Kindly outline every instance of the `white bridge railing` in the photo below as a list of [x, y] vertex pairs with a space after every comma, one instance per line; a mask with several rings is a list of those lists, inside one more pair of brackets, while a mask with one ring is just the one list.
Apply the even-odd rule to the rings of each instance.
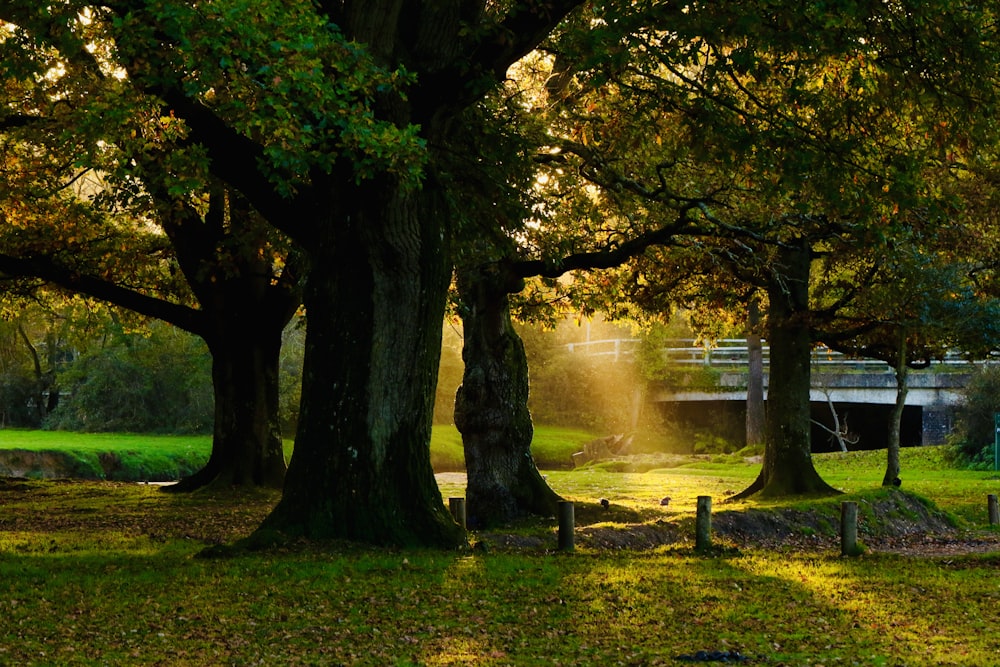
[[[694, 339], [673, 339], [668, 341], [669, 345], [661, 349], [661, 353], [666, 360], [680, 364], [697, 364], [720, 368], [739, 368], [747, 366], [749, 362], [748, 346], [745, 339], [718, 339], [711, 345], [705, 345]], [[628, 360], [634, 357], [641, 343], [640, 339], [630, 338], [626, 339], [606, 339], [566, 344], [568, 351], [594, 357], [608, 357], [611, 361]], [[875, 372], [890, 370], [885, 362], [851, 357], [821, 345], [813, 347], [812, 364], [820, 366], [834, 366], [841, 370], [857, 370]], [[949, 353], [943, 361], [933, 363], [954, 366], [973, 365], [959, 353]], [[765, 342], [762, 349], [764, 366], [769, 364], [769, 348]]]

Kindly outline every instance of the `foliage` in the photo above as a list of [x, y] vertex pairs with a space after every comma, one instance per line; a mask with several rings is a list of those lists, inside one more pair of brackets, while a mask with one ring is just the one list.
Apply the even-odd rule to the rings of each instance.
[[34, 396], [34, 380], [26, 374], [15, 372], [4, 372], [0, 377], [0, 427], [36, 427], [40, 425], [37, 414], [32, 405], [32, 400]]
[[972, 247], [976, 233], [959, 223], [947, 227], [940, 236], [929, 233], [915, 233], [882, 256], [872, 251], [866, 261], [871, 267], [868, 279], [863, 285], [838, 277], [826, 281], [813, 295], [818, 310], [831, 303], [847, 304], [838, 314], [844, 333], [823, 332], [824, 324], [819, 323], [817, 336], [832, 348], [859, 357], [879, 359], [898, 370], [901, 363], [913, 368], [921, 368], [951, 352], [961, 352], [971, 359], [988, 359], [1000, 341], [1000, 301], [982, 287], [988, 259], [981, 255], [982, 249]]
[[48, 422], [48, 428], [85, 431], [153, 432], [168, 433], [211, 433], [214, 407], [211, 385], [211, 360], [203, 344], [193, 337], [163, 325], [150, 327], [148, 335], [121, 333], [107, 346], [83, 356], [61, 377], [67, 394]]
[[950, 440], [955, 447], [955, 453], [958, 459], [965, 464], [975, 468], [993, 468], [994, 447], [996, 435], [995, 422], [995, 414], [1000, 413], [1000, 366], [991, 364], [983, 366], [969, 381], [964, 392], [964, 402], [957, 407], [955, 429]]
[[[635, 428], [631, 422], [636, 400], [641, 398], [642, 384], [636, 376], [632, 365], [622, 353], [616, 362], [612, 348], [588, 349], [588, 340], [629, 338], [630, 330], [612, 324], [587, 319], [574, 322], [565, 320], [551, 332], [537, 326], [518, 326], [518, 332], [525, 344], [531, 382], [529, 405], [535, 423], [557, 426], [572, 426], [605, 433], [621, 433]], [[590, 356], [591, 351], [599, 351], [601, 356]]]
[[438, 425], [453, 424], [456, 393], [463, 380], [464, 366], [462, 355], [463, 339], [462, 329], [452, 322], [446, 322], [443, 332], [442, 339], [441, 355], [434, 407], [434, 423]]

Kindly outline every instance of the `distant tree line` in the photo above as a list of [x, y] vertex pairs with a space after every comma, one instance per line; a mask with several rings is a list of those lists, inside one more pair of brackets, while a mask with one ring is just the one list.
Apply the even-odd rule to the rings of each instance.
[[[161, 322], [122, 323], [117, 317], [89, 314], [87, 321], [66, 310], [50, 313], [27, 308], [17, 317], [0, 323], [0, 426], [93, 432], [126, 432], [180, 434], [212, 434], [214, 414], [211, 357], [204, 342], [196, 336]], [[302, 356], [302, 328], [293, 323], [286, 329], [280, 367], [281, 384], [280, 403], [283, 425], [293, 431], [297, 419]]]

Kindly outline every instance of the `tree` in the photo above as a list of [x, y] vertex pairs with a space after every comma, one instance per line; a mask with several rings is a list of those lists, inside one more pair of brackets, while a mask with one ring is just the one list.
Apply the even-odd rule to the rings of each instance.
[[554, 516], [560, 497], [548, 487], [536, 467], [530, 451], [533, 427], [528, 407], [528, 369], [523, 342], [514, 330], [511, 320], [508, 293], [519, 291], [524, 280], [505, 271], [506, 267], [493, 265], [458, 273], [458, 284], [465, 335], [463, 350], [465, 369], [456, 397], [454, 415], [455, 423], [462, 435], [467, 474], [467, 521], [472, 528], [494, 525], [525, 514]]
[[[430, 415], [445, 299], [451, 270], [450, 240], [462, 217], [446, 183], [464, 167], [463, 145], [451, 142], [450, 131], [468, 109], [502, 79], [508, 66], [538, 43], [577, 2], [516, 3], [503, 12], [479, 6], [414, 3], [248, 3], [235, 0], [207, 6], [122, 6], [112, 3], [100, 9], [94, 21], [115, 45], [115, 64], [126, 73], [123, 86], [156, 104], [161, 116], [177, 118], [179, 133], [165, 138], [172, 155], [183, 148], [206, 171], [240, 192], [255, 210], [301, 245], [308, 262], [304, 298], [308, 319], [300, 420], [282, 499], [262, 528], [317, 538], [336, 537], [388, 544], [457, 545], [465, 537], [444, 509], [429, 463]], [[77, 41], [65, 22], [39, 15], [22, 2], [22, 14], [4, 17], [36, 38], [61, 49]]]
[[[28, 303], [16, 298], [5, 299], [0, 309], [0, 415], [0, 427], [6, 426], [39, 428], [59, 405], [62, 392], [58, 375], [58, 371], [72, 355], [70, 339], [75, 304], [61, 304], [59, 309], [51, 307], [40, 298]], [[9, 286], [15, 294], [22, 286]]]
[[48, 428], [93, 432], [170, 433], [211, 433], [213, 416], [211, 360], [203, 341], [170, 325], [155, 321], [139, 329], [124, 327], [118, 318], [112, 317], [100, 337], [78, 351], [72, 362], [62, 364], [58, 379], [66, 394], [44, 424]]
[[900, 472], [900, 424], [908, 390], [908, 369], [926, 368], [935, 360], [943, 360], [948, 353], [961, 351], [973, 358], [988, 358], [1000, 341], [1000, 302], [982, 291], [972, 278], [980, 262], [974, 257], [959, 258], [955, 253], [956, 248], [969, 247], [969, 243], [955, 243], [956, 237], [962, 235], [962, 225], [952, 225], [944, 235], [948, 240], [946, 248], [933, 247], [945, 240], [928, 234], [913, 238], [880, 262], [878, 275], [864, 287], [841, 316], [852, 324], [845, 333], [818, 334], [831, 348], [854, 356], [884, 360], [893, 370], [897, 385], [897, 396], [888, 424], [887, 463], [883, 486], [898, 484]]
[[[299, 286], [292, 256], [273, 242], [262, 222], [232, 193], [217, 188], [205, 195], [203, 211], [191, 203], [177, 202], [149, 178], [156, 209], [142, 212], [134, 205], [129, 218], [100, 210], [100, 197], [117, 196], [114, 191], [95, 186], [89, 194], [98, 202], [94, 206], [74, 197], [38, 195], [38, 184], [21, 198], [9, 198], [0, 204], [6, 215], [0, 243], [0, 272], [9, 276], [31, 276], [170, 323], [203, 338], [212, 354], [215, 407], [213, 450], [206, 467], [169, 490], [190, 491], [208, 484], [282, 486], [285, 467], [278, 412], [278, 360], [282, 330], [299, 304]], [[161, 232], [148, 232], [152, 221], [159, 222]], [[281, 264], [274, 264], [275, 252], [280, 253]]]
[[765, 442], [766, 411], [763, 388], [763, 347], [760, 329], [760, 322], [759, 301], [756, 295], [751, 295], [748, 301], [748, 307], [746, 336], [748, 351], [748, 378], [746, 424], [746, 443], [748, 447], [761, 447]]
[[[550, 123], [553, 147], [543, 159], [587, 178], [608, 193], [627, 192], [641, 202], [632, 208], [686, 206], [706, 212], [698, 233], [721, 239], [715, 250], [731, 265], [747, 258], [748, 240], [755, 244], [759, 258], [736, 270], [769, 291], [771, 342], [780, 361], [772, 371], [776, 409], [767, 423], [768, 443], [762, 475], [748, 491], [775, 494], [832, 491], [811, 467], [809, 439], [809, 353], [813, 334], [808, 299], [813, 244], [829, 245], [834, 238], [862, 244], [872, 221], [885, 216], [883, 208], [914, 197], [916, 184], [910, 171], [927, 144], [912, 148], [899, 138], [898, 117], [881, 104], [885, 99], [901, 99], [899, 83], [869, 65], [870, 53], [854, 32], [859, 26], [852, 15], [836, 27], [841, 44], [829, 51], [811, 52], [758, 24], [768, 48], [720, 43], [699, 16], [689, 23], [699, 31], [678, 30], [670, 39], [653, 29], [638, 28], [624, 37], [638, 46], [630, 62], [616, 58], [598, 66], [589, 107], [601, 110], [589, 116], [573, 111], [567, 104], [550, 104], [558, 112]], [[558, 51], [545, 87], [549, 94], [565, 100], [574, 71], [596, 51], [590, 41], [573, 54]], [[618, 97], [647, 112], [649, 108], [636, 101], [642, 93], [666, 101], [667, 110], [653, 111], [649, 124], [626, 125], [617, 122], [623, 108], [607, 102], [610, 79], [619, 88]], [[703, 192], [722, 193], [727, 190], [753, 194], [756, 200], [735, 205], [737, 223], [726, 223], [706, 206], [714, 201]], [[831, 176], [845, 165], [865, 170], [851, 185]], [[909, 30], [908, 17], [881, 17], [890, 30]], [[560, 231], [543, 240], [564, 249], [573, 238]], [[883, 147], [857, 137], [882, 131]], [[627, 153], [633, 158], [627, 169], [610, 167]], [[865, 94], [859, 102], [847, 80], [860, 83]], [[774, 257], [761, 243], [773, 245], [778, 258], [769, 265], [759, 257]], [[660, 127], [653, 144], [639, 135]], [[889, 183], [910, 179], [888, 197]], [[797, 268], [798, 274], [780, 276], [774, 269]], [[702, 186], [707, 171], [721, 184]], [[787, 285], [803, 280], [802, 293], [793, 293]], [[666, 130], [670, 122], [685, 127], [687, 131]], [[901, 124], [904, 137], [918, 124]], [[712, 13], [707, 22], [728, 21]], [[548, 258], [553, 266], [562, 266], [558, 256]], [[587, 85], [572, 94], [585, 97]], [[691, 190], [680, 195], [679, 181]], [[561, 172], [552, 182], [568, 180]], [[680, 175], [699, 174], [684, 181]]]
[[282, 486], [285, 468], [278, 409], [278, 358], [282, 330], [301, 302], [298, 263], [286, 239], [267, 226], [242, 195], [201, 170], [195, 151], [183, 147], [165, 154], [165, 146], [181, 141], [180, 123], [131, 86], [123, 63], [115, 60], [109, 9], [91, 8], [67, 16], [47, 41], [32, 36], [60, 15], [35, 16], [29, 4], [10, 3], [4, 8], [13, 22], [3, 30], [4, 69], [3, 164], [8, 191], [3, 203], [4, 221], [0, 268], [5, 274], [33, 276], [170, 323], [204, 338], [212, 353], [216, 419], [212, 454], [205, 468], [169, 490], [191, 490], [207, 484]]
[[[936, 19], [926, 5], [860, 6], [835, 18], [816, 8], [787, 9], [771, 3], [760, 15], [716, 13], [719, 7], [687, 8], [691, 20], [658, 32], [652, 24], [622, 28], [629, 46], [618, 58], [590, 68], [590, 77], [609, 81], [634, 107], [650, 114], [642, 130], [648, 138], [629, 153], [639, 158], [622, 187], [648, 204], [677, 189], [670, 173], [679, 166], [697, 164], [716, 200], [703, 211], [716, 228], [714, 241], [705, 243], [704, 263], [729, 266], [740, 278], [768, 291], [772, 363], [764, 466], [760, 477], [745, 493], [803, 493], [829, 491], [810, 464], [808, 436], [809, 344], [843, 302], [809, 306], [810, 266], [815, 258], [886, 247], [907, 230], [903, 211], [932, 207], [940, 195], [922, 172], [927, 165], [948, 159], [949, 150], [973, 142], [991, 129], [977, 121], [975, 107], [994, 104], [995, 58], [980, 47], [997, 39], [988, 11], [945, 11]], [[611, 121], [589, 129], [574, 118], [577, 137], [595, 137], [588, 149], [611, 161], [618, 136], [635, 143], [635, 134], [617, 132]], [[946, 24], [957, 38], [944, 45], [927, 33]], [[639, 270], [648, 286], [654, 270]], [[663, 264], [676, 265], [671, 254], [663, 254]], [[863, 270], [854, 272], [855, 281], [868, 279]], [[665, 146], [673, 146], [674, 154], [664, 158]], [[798, 35], [809, 35], [809, 45], [798, 41]]]

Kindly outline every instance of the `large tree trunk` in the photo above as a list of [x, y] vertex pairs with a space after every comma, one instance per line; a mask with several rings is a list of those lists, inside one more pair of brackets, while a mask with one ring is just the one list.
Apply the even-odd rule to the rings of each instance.
[[735, 497], [741, 498], [757, 493], [763, 496], [776, 496], [823, 493], [838, 493], [816, 473], [811, 456], [810, 390], [811, 386], [810, 368], [811, 340], [809, 325], [808, 296], [810, 261], [810, 247], [804, 240], [779, 248], [774, 268], [768, 279], [770, 367], [766, 422], [766, 442], [762, 470], [753, 484]]
[[304, 294], [308, 317], [299, 426], [282, 499], [259, 529], [315, 538], [340, 538], [384, 545], [453, 547], [466, 543], [465, 533], [446, 510], [431, 469], [429, 444], [445, 302], [451, 270], [447, 247], [446, 215], [434, 203], [433, 188], [411, 189], [384, 180], [363, 185], [347, 200], [354, 208], [339, 212], [317, 229], [316, 243], [309, 247], [310, 267]]
[[493, 88], [513, 62], [532, 50], [579, 1], [557, 0], [542, 7], [516, 4], [509, 11], [485, 11], [483, 3], [410, 3], [394, 0], [382, 2], [319, 3], [332, 21], [390, 72], [401, 66], [416, 77], [403, 95], [383, 88], [373, 96], [373, 115], [401, 127], [417, 127], [429, 151], [420, 189], [397, 182], [391, 171], [368, 174], [363, 164], [351, 164], [350, 151], [327, 178], [314, 168], [306, 202], [308, 224], [288, 225], [286, 231], [306, 248], [310, 263], [305, 296], [308, 320], [299, 425], [281, 502], [260, 528], [320, 538], [342, 538], [378, 544], [450, 547], [466, 544], [466, 534], [446, 510], [431, 469], [429, 444], [445, 302], [451, 278], [451, 223], [462, 195], [453, 189], [463, 176], [448, 170], [477, 168], [477, 150], [454, 140], [452, 123]]
[[746, 444], [749, 448], [763, 445], [765, 441], [766, 412], [763, 387], [763, 352], [762, 339], [760, 333], [760, 316], [758, 300], [756, 296], [751, 296], [748, 305], [748, 324], [746, 333], [748, 352], [748, 378], [746, 408]]
[[529, 387], [527, 361], [523, 343], [511, 324], [508, 293], [521, 289], [523, 281], [506, 277], [500, 267], [494, 266], [460, 271], [458, 278], [464, 334], [463, 359], [465, 363], [463, 382], [456, 395], [454, 419], [463, 439], [468, 480], [467, 491], [467, 522], [470, 527], [482, 527], [499, 524], [527, 514], [555, 516], [560, 498], [549, 487], [536, 468], [530, 449], [533, 433], [531, 417], [527, 404]]
[[907, 353], [905, 336], [901, 336], [899, 354], [896, 365], [894, 369], [897, 386], [897, 391], [895, 403], [891, 413], [888, 428], [887, 461], [886, 470], [882, 484], [886, 486], [897, 486], [901, 469], [900, 458], [900, 438], [901, 422], [908, 393], [908, 367], [906, 363]]

